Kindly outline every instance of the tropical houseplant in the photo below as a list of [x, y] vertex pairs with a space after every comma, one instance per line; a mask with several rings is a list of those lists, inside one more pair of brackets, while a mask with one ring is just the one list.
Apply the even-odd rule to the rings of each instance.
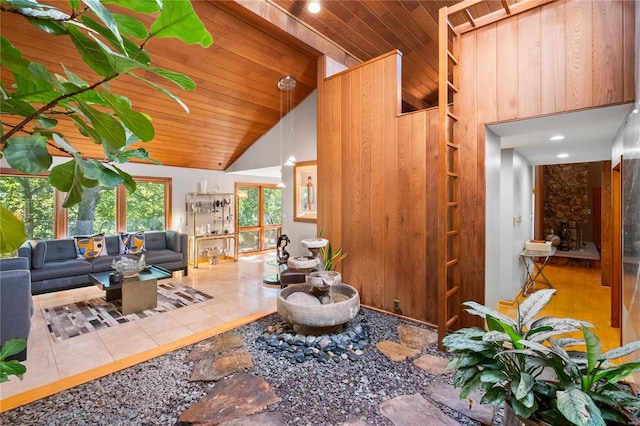
[[[30, 60], [4, 35], [0, 35], [3, 81], [0, 85], [0, 111], [2, 119], [0, 131], [0, 158], [4, 157], [12, 168], [31, 175], [49, 170], [52, 163], [51, 151], [71, 158], [66, 162], [52, 167], [48, 177], [51, 185], [66, 194], [64, 208], [81, 202], [84, 188], [94, 188], [98, 185], [113, 187], [123, 184], [132, 193], [136, 186], [134, 179], [117, 165], [133, 159], [153, 161], [145, 149], [133, 144], [154, 140], [154, 129], [150, 117], [134, 109], [128, 98], [111, 90], [110, 82], [125, 75], [170, 97], [188, 112], [187, 106], [163, 86], [149, 79], [149, 75], [154, 74], [184, 90], [193, 90], [196, 83], [186, 75], [152, 65], [152, 59], [148, 51], [149, 43], [158, 38], [176, 38], [185, 43], [209, 47], [214, 41], [188, 0], [72, 0], [41, 3], [35, 0], [0, 0], [0, 11], [5, 19], [24, 19], [24, 31], [41, 31], [71, 40], [81, 59], [94, 74], [84, 79], [72, 71], [72, 66], [62, 65], [62, 74], [49, 69], [43, 64]], [[15, 251], [27, 238], [23, 222], [5, 207], [0, 206], [0, 253]], [[85, 159], [62, 132], [65, 122], [74, 124], [80, 134], [103, 147], [104, 160]], [[147, 26], [146, 14], [154, 21]]]
[[[530, 424], [578, 425], [632, 424], [640, 406], [640, 398], [618, 386], [618, 382], [630, 374], [640, 371], [640, 362], [629, 362], [616, 365], [609, 361], [629, 355], [640, 348], [640, 340], [602, 354], [599, 340], [589, 328], [591, 324], [570, 318], [536, 317], [550, 300], [556, 290], [551, 289], [534, 292], [519, 306], [515, 320], [483, 305], [473, 302], [464, 302], [468, 313], [480, 316], [486, 320], [487, 329], [476, 327], [462, 329], [443, 338], [443, 344], [455, 357], [448, 366], [454, 370], [454, 386], [461, 388], [460, 398], [466, 398], [475, 388], [485, 392], [481, 404], [506, 404], [506, 412], [513, 412], [521, 419], [531, 419], [538, 423]], [[583, 332], [584, 340], [575, 339], [567, 333]]]
[[25, 349], [27, 345], [26, 339], [12, 339], [3, 343], [0, 349], [0, 383], [8, 381], [10, 375], [15, 375], [21, 380], [27, 368], [18, 360], [7, 360], [8, 357], [19, 353]]
[[[323, 262], [323, 266], [325, 271], [334, 271], [338, 263], [347, 257], [347, 253], [343, 253], [343, 249], [341, 245], [334, 251], [331, 243], [329, 240], [328, 244], [320, 249], [320, 254]], [[323, 226], [318, 234], [318, 238], [322, 238], [324, 232], [324, 228]]]

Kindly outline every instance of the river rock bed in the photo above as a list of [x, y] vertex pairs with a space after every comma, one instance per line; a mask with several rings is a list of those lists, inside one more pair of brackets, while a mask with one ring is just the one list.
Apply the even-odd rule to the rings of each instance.
[[306, 361], [315, 360], [319, 362], [336, 364], [342, 361], [356, 361], [364, 354], [363, 349], [369, 345], [369, 325], [365, 322], [345, 325], [342, 332], [329, 334], [322, 334], [318, 336], [295, 333], [292, 326], [284, 321], [280, 320], [274, 325], [269, 326], [267, 331], [256, 339], [257, 347], [277, 357], [284, 357], [292, 363], [302, 363]]
[[[384, 340], [399, 341], [398, 332], [399, 318], [363, 308], [343, 331], [347, 333], [359, 324], [367, 334], [368, 344], [359, 349], [363, 352], [355, 361], [349, 358], [325, 362], [316, 360], [292, 361], [287, 357], [268, 352], [262, 340], [271, 328], [275, 333], [283, 321], [276, 313], [231, 331], [244, 336], [246, 344], [242, 347], [252, 354], [254, 367], [245, 372], [264, 378], [281, 400], [267, 407], [267, 411], [279, 413], [287, 425], [341, 425], [346, 423], [375, 426], [393, 424], [379, 412], [382, 403], [398, 396], [417, 394], [426, 395], [426, 391], [445, 384], [451, 384], [452, 375], [434, 376], [417, 367], [410, 359], [400, 362], [391, 361], [375, 347], [376, 343]], [[215, 387], [215, 382], [192, 382], [188, 380], [195, 365], [184, 361], [193, 346], [189, 346], [1, 414], [0, 424], [43, 425], [175, 425], [179, 415], [202, 398]], [[479, 425], [480, 423], [442, 405], [441, 410], [462, 425]], [[420, 356], [424, 354], [448, 357], [433, 344], [422, 350]], [[502, 424], [500, 417], [493, 424]]]

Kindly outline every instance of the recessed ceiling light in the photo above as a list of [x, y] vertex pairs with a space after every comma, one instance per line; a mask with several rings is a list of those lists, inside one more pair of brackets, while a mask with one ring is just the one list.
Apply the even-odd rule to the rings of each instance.
[[569, 154], [567, 153], [561, 153], [557, 155], [557, 158], [565, 158], [569, 157]]
[[319, 12], [321, 8], [320, 3], [319, 1], [310, 1], [307, 8], [308, 8], [309, 12], [315, 14]]
[[638, 108], [634, 108], [631, 112], [633, 113], [631, 114], [637, 114], [638, 112]]
[[557, 141], [564, 140], [565, 138], [565, 136], [561, 135], [555, 135], [549, 138], [551, 139], [549, 140], [553, 141]]

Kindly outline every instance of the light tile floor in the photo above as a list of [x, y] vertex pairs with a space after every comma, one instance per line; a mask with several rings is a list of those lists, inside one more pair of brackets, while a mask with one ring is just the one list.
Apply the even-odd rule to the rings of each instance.
[[125, 358], [151, 350], [160, 346], [247, 316], [275, 312], [278, 286], [263, 286], [262, 278], [264, 274], [277, 272], [277, 266], [268, 261], [275, 259], [275, 253], [266, 253], [261, 255], [243, 256], [236, 262], [225, 260], [216, 265], [200, 264], [198, 269], [189, 268], [189, 276], [183, 277], [181, 273], [174, 274], [173, 280], [180, 281], [214, 297], [210, 300], [161, 314], [58, 342], [53, 341], [48, 331], [42, 312], [42, 308], [104, 296], [103, 292], [95, 286], [35, 296], [31, 331], [28, 341], [27, 373], [22, 382], [14, 377], [8, 382], [0, 384], [0, 400], [20, 394]]

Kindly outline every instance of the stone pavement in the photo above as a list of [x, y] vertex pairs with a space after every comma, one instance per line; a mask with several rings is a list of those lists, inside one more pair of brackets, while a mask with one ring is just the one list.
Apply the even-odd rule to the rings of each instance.
[[[179, 415], [178, 421], [187, 424], [223, 425], [227, 426], [242, 425], [281, 426], [286, 422], [278, 412], [262, 412], [270, 405], [280, 400], [265, 380], [248, 372], [253, 366], [251, 353], [241, 349], [245, 339], [234, 333], [227, 333], [207, 340], [195, 346], [184, 362], [195, 362], [193, 373], [189, 380], [219, 381], [206, 396]], [[494, 414], [494, 406], [480, 405], [481, 394], [475, 393], [465, 400], [459, 399], [459, 390], [445, 383], [424, 390], [424, 394], [404, 395], [382, 402], [380, 406], [380, 413], [392, 422], [394, 426], [412, 426], [416, 425], [445, 426], [460, 424], [444, 413], [437, 405], [442, 405], [487, 425], [491, 424]], [[432, 376], [452, 373], [446, 369], [448, 359], [426, 354], [416, 357], [428, 346], [437, 342], [437, 333], [403, 323], [398, 326], [399, 343], [384, 340], [376, 344], [377, 349], [394, 362], [411, 362]], [[353, 420], [341, 426], [367, 426], [363, 421]]]

